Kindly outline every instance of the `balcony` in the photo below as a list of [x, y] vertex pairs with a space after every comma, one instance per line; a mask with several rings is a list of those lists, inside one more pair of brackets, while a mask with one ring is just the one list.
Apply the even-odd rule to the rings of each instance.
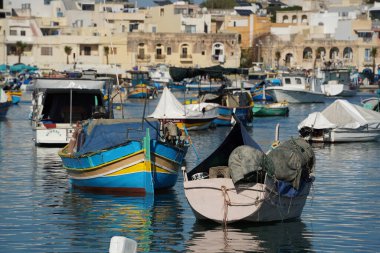
[[165, 61], [166, 55], [159, 54], [155, 54], [155, 60], [158, 61]]
[[149, 62], [151, 58], [151, 56], [149, 55], [137, 55], [136, 58], [137, 62]]
[[192, 55], [188, 54], [181, 54], [180, 57], [180, 62], [187, 62], [189, 63], [193, 61], [192, 59]]

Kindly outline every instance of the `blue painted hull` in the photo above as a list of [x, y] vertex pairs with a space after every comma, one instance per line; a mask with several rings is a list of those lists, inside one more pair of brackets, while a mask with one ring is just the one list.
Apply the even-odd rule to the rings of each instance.
[[63, 163], [69, 174], [71, 184], [75, 187], [95, 190], [114, 191], [126, 192], [138, 194], [143, 194], [150, 193], [146, 182], [153, 183], [154, 190], [158, 190], [170, 188], [174, 186], [177, 180], [179, 171], [185, 157], [188, 147], [180, 148], [154, 140], [150, 140], [151, 161], [147, 161], [145, 151], [140, 141], [132, 141], [122, 146], [106, 150], [93, 154], [85, 155], [77, 158], [65, 156], [60, 153]]
[[233, 112], [239, 119], [242, 123], [242, 124], [246, 126], [250, 126], [252, 124], [253, 116], [252, 110], [252, 106], [242, 107], [232, 108], [221, 106], [218, 109], [219, 116], [214, 120], [214, 123], [218, 126], [231, 126], [233, 123], [232, 116]]

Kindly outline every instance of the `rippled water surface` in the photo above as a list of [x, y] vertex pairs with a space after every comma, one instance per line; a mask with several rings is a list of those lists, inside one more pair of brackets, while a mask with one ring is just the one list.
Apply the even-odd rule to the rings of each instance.
[[[18, 105], [11, 107], [6, 120], [0, 121], [0, 247], [0, 252], [108, 252], [110, 238], [115, 235], [121, 235], [138, 240], [138, 252], [323, 252], [378, 252], [380, 247], [380, 168], [379, 164], [380, 142], [362, 143], [351, 143], [335, 145], [320, 145], [314, 147], [317, 159], [316, 170], [316, 179], [300, 220], [291, 222], [268, 224], [260, 226], [251, 224], [238, 224], [230, 227], [225, 232], [220, 225], [196, 221], [184, 196], [181, 175], [172, 192], [152, 197], [135, 197], [100, 195], [71, 190], [67, 175], [57, 154], [58, 149], [35, 147], [32, 140], [33, 134], [28, 117], [30, 105], [26, 94], [24, 101]], [[290, 105], [290, 117], [256, 118], [250, 133], [263, 149], [267, 149], [273, 140], [276, 123], [280, 123], [280, 140], [297, 135], [297, 124], [311, 112], [321, 110], [334, 100], [326, 99], [326, 104]], [[190, 133], [196, 152], [190, 148], [186, 158], [188, 167], [192, 168], [197, 163], [198, 157], [205, 158], [223, 139], [229, 128], [219, 128]], [[143, 101], [128, 102], [123, 111], [125, 116], [140, 116], [142, 111]], [[368, 97], [368, 94], [361, 94], [349, 100], [358, 105], [361, 98]], [[158, 100], [148, 103], [147, 112], [152, 112]], [[117, 111], [118, 116], [123, 112]], [[182, 98], [183, 94], [176, 94]]]

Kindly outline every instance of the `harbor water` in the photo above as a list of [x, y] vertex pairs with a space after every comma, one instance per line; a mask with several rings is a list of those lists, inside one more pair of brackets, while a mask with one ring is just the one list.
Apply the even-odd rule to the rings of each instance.
[[[0, 121], [0, 252], [37, 252], [108, 252], [111, 236], [123, 236], [137, 240], [139, 252], [378, 252], [380, 247], [380, 167], [379, 163], [380, 149], [380, 142], [350, 143], [314, 146], [316, 157], [316, 178], [300, 220], [259, 225], [246, 223], [228, 226], [225, 231], [221, 225], [208, 222], [196, 221], [184, 195], [182, 174], [173, 189], [165, 194], [143, 197], [116, 196], [83, 192], [71, 188], [66, 172], [57, 154], [58, 148], [35, 147], [33, 140], [33, 133], [28, 116], [31, 104], [26, 93], [21, 103], [11, 107], [5, 120]], [[274, 138], [276, 124], [280, 123], [280, 140], [285, 140], [292, 136], [298, 136], [297, 125], [311, 112], [320, 111], [335, 99], [326, 97], [326, 103], [290, 105], [289, 117], [254, 118], [253, 128], [248, 131], [264, 150], [269, 148]], [[194, 149], [190, 148], [186, 158], [186, 165], [189, 169], [196, 165], [198, 161], [208, 155], [218, 146], [229, 131], [229, 127], [219, 127], [202, 131], [190, 132]], [[124, 117], [140, 117], [144, 107], [143, 101], [128, 101], [123, 110]], [[347, 100], [359, 105], [361, 99], [371, 96], [365, 93], [360, 93], [355, 97]], [[147, 112], [153, 112], [157, 100], [150, 100], [147, 106]], [[121, 117], [122, 111], [117, 110], [116, 114]], [[176, 93], [181, 99], [184, 94]]]

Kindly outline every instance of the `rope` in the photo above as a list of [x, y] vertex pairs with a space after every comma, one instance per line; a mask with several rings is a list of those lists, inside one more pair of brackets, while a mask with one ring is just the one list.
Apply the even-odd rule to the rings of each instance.
[[228, 210], [228, 206], [232, 204], [231, 203], [229, 196], [227, 192], [227, 188], [224, 186], [222, 186], [221, 189], [223, 194], [224, 200], [224, 215], [223, 220], [224, 228], [228, 227], [227, 226], [227, 220]]

